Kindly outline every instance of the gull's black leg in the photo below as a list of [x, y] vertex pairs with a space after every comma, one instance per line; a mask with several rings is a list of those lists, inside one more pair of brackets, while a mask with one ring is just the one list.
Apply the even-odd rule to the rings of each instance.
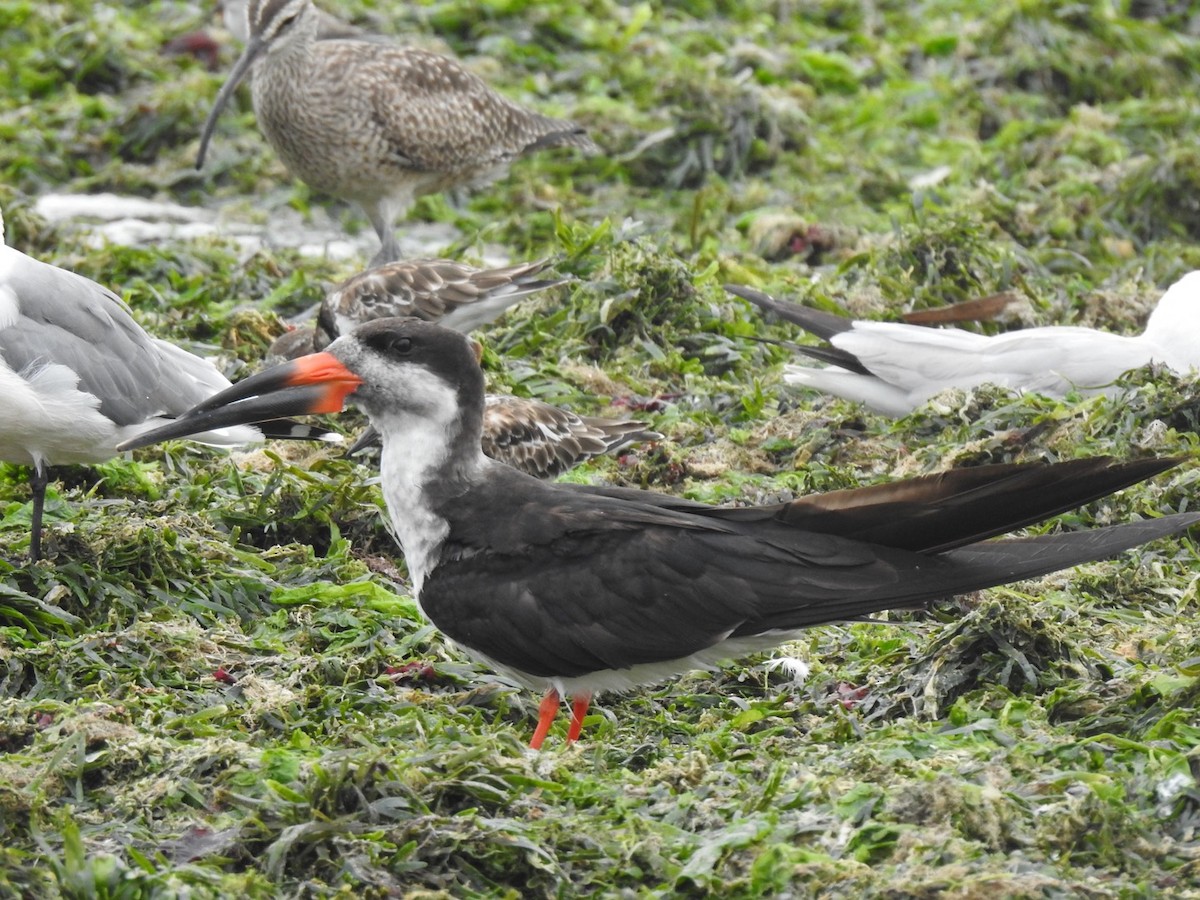
[[31, 562], [37, 562], [41, 557], [41, 534], [45, 494], [48, 482], [48, 472], [44, 463], [39, 461], [34, 465], [30, 478], [33, 504], [31, 522], [32, 528], [30, 550]]

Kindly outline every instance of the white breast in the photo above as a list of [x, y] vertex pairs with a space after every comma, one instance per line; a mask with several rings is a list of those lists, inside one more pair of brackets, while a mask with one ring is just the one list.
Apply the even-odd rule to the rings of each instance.
[[450, 457], [452, 442], [459, 429], [457, 397], [452, 387], [434, 376], [417, 370], [405, 372], [404, 407], [370, 411], [372, 423], [382, 437], [381, 470], [383, 491], [395, 537], [404, 553], [417, 600], [426, 577], [435, 566], [443, 543], [449, 531], [449, 524], [432, 509], [427, 488], [443, 477], [442, 471]]
[[445, 461], [447, 451], [442, 436], [429, 434], [431, 423], [415, 417], [402, 440], [388, 440], [388, 431], [380, 430], [384, 437], [381, 461], [383, 491], [394, 536], [403, 551], [413, 586], [414, 597], [420, 602], [420, 592], [425, 579], [435, 566], [443, 543], [449, 531], [449, 524], [430, 508], [425, 488], [427, 474]]

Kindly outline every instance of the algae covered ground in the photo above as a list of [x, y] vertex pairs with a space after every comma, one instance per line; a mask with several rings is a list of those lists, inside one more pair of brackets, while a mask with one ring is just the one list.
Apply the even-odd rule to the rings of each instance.
[[[325, 447], [276, 445], [232, 456], [178, 442], [94, 467], [56, 470], [50, 496], [46, 562], [28, 565], [28, 472], [0, 465], [0, 897], [405, 897], [409, 896], [1200, 897], [1200, 569], [1193, 540], [1166, 541], [1074, 570], [866, 623], [812, 629], [778, 659], [748, 659], [596, 704], [581, 743], [566, 749], [561, 722], [540, 754], [526, 750], [538, 700], [461, 656], [416, 615], [400, 557], [382, 523], [374, 469]], [[1200, 411], [1193, 379], [1148, 370], [1129, 374], [1120, 400], [1022, 397], [997, 389], [944, 395], [900, 422], [780, 384], [794, 332], [724, 293], [724, 282], [748, 283], [812, 305], [877, 318], [1007, 291], [1016, 298], [999, 328], [1073, 323], [1135, 333], [1166, 285], [1200, 264], [1200, 13], [1178, 2], [678, 2], [447, 0], [370, 4], [325, 7], [370, 29], [455, 53], [512, 98], [586, 124], [605, 156], [539, 155], [484, 192], [422, 199], [401, 231], [438, 226], [450, 237], [430, 252], [489, 262], [551, 256], [574, 283], [524, 303], [483, 334], [491, 385], [589, 413], [638, 414], [667, 436], [661, 444], [586, 465], [568, 478], [642, 486], [714, 502], [758, 502], [990, 461], [1180, 454], [1190, 458], [1171, 473], [1040, 527], [1071, 530], [1193, 507], [1200, 471], [1193, 457]], [[232, 378], [253, 370], [283, 322], [366, 261], [303, 255], [281, 242], [251, 251], [220, 235], [133, 245], [101, 241], [84, 222], [52, 222], [37, 203], [44, 195], [113, 193], [206, 208], [265, 233], [284, 220], [333, 221], [374, 240], [360, 214], [293, 183], [258, 133], [246, 94], [223, 117], [206, 171], [193, 169], [200, 126], [237, 49], [200, 2], [0, 2], [0, 194], [10, 245], [113, 287], [150, 331], [220, 360]], [[163, 53], [171, 38], [203, 27], [220, 42], [216, 73], [194, 56]]]

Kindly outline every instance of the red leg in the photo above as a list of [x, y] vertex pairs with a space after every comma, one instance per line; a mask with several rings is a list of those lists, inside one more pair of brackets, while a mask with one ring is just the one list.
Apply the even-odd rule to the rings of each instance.
[[583, 722], [591, 700], [591, 691], [572, 696], [572, 716], [567, 739], [567, 744], [572, 743], [578, 739], [581, 733]]
[[539, 706], [539, 722], [530, 743], [531, 749], [540, 750], [558, 710], [560, 703], [559, 695], [555, 689], [551, 688], [544, 697]]

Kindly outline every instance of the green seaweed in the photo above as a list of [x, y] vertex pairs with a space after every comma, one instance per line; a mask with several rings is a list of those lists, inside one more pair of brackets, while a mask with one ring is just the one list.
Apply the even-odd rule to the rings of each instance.
[[[371, 467], [310, 446], [226, 454], [177, 442], [93, 467], [56, 469], [48, 500], [47, 561], [29, 566], [27, 470], [0, 466], [0, 897], [548, 896], [1200, 897], [1200, 655], [1195, 542], [1166, 541], [1056, 575], [865, 622], [811, 629], [774, 659], [752, 658], [597, 702], [580, 744], [565, 749], [562, 722], [540, 755], [526, 750], [537, 699], [464, 656], [420, 617], [381, 512]], [[397, 7], [350, 0], [337, 13], [365, 27], [454, 52], [515, 100], [582, 121], [606, 152], [594, 160], [550, 153], [518, 161], [509, 176], [462, 199], [425, 198], [410, 221], [452, 224], [459, 236], [437, 251], [470, 259], [555, 257], [572, 284], [522, 303], [482, 334], [491, 385], [590, 413], [638, 414], [668, 440], [580, 467], [569, 479], [641, 486], [713, 502], [761, 502], [991, 461], [1196, 454], [1196, 379], [1148, 369], [1123, 377], [1120, 396], [1053, 400], [990, 387], [944, 394], [894, 423], [845, 401], [787, 390], [779, 373], [800, 335], [721, 290], [731, 280], [824, 308], [875, 319], [1006, 290], [1019, 296], [1012, 322], [971, 325], [985, 331], [1035, 324], [1085, 324], [1134, 333], [1165, 286], [1200, 263], [1196, 138], [1200, 105], [1196, 16], [1183, 3], [817, 3], [426, 0]], [[162, 48], [182, 31], [212, 29], [224, 71], [237, 49], [190, 5], [16, 2], [0, 5], [0, 198], [10, 245], [114, 287], [149, 331], [216, 359], [232, 378], [254, 369], [282, 323], [362, 265], [210, 238], [137, 247], [94, 246], [76, 223], [48, 223], [35, 208], [40, 194], [110, 191], [215, 208], [261, 225], [285, 211], [311, 217], [327, 200], [291, 180], [258, 133], [244, 92], [222, 116], [205, 171], [193, 168], [198, 131], [223, 74]], [[1034, 529], [1081, 529], [1194, 507], [1198, 471], [1192, 463]], [[360, 215], [333, 204], [333, 219], [364, 230]]]

